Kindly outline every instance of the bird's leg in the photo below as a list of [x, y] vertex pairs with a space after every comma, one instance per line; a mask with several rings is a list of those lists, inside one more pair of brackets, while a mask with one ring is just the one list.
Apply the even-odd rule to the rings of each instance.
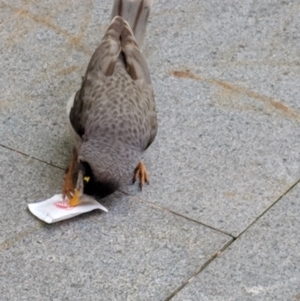
[[79, 169], [78, 175], [77, 182], [74, 194], [70, 199], [69, 204], [72, 207], [74, 207], [80, 204], [81, 202], [81, 200], [80, 199], [83, 194], [84, 186], [84, 180], [83, 173], [82, 169]]
[[141, 191], [142, 189], [142, 188], [145, 183], [149, 184], [149, 178], [148, 173], [145, 166], [143, 162], [140, 161], [136, 168], [135, 167], [133, 182], [134, 184], [139, 178], [140, 184], [139, 184]]
[[67, 199], [71, 199], [74, 193], [75, 188], [74, 185], [73, 178], [74, 170], [76, 166], [78, 156], [75, 148], [73, 148], [73, 154], [71, 162], [68, 168], [66, 173], [63, 188], [62, 190], [63, 198], [64, 199], [66, 195], [69, 198]]

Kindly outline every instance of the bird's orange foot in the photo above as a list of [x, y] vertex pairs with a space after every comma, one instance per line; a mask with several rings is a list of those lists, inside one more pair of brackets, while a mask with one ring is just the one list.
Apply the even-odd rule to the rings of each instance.
[[65, 178], [65, 180], [64, 185], [62, 190], [63, 200], [66, 196], [69, 200], [73, 197], [75, 190], [75, 189], [72, 178], [67, 174]]
[[72, 198], [69, 199], [69, 203], [70, 207], [74, 207], [80, 204], [81, 203], [80, 196], [80, 191], [78, 191], [77, 188]]
[[133, 184], [139, 179], [140, 185], [139, 183], [140, 189], [141, 191], [142, 189], [142, 188], [145, 183], [149, 184], [149, 178], [148, 173], [145, 166], [143, 162], [139, 162], [138, 166], [135, 169], [134, 173]]
[[73, 148], [73, 154], [71, 162], [69, 166], [66, 171], [64, 182], [64, 185], [62, 191], [63, 198], [64, 200], [67, 196], [69, 200], [72, 198], [75, 193], [75, 189], [73, 181], [73, 175], [74, 171], [77, 161], [77, 153], [76, 148]]

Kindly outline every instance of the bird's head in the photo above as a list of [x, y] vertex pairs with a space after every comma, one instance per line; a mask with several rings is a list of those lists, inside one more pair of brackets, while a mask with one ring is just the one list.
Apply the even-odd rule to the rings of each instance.
[[79, 167], [76, 189], [87, 195], [91, 195], [97, 198], [102, 198], [114, 192], [119, 188], [121, 179], [119, 171], [118, 161], [115, 157], [113, 152], [107, 150], [103, 147], [99, 146], [96, 142], [90, 141], [83, 143], [80, 148], [78, 153]]

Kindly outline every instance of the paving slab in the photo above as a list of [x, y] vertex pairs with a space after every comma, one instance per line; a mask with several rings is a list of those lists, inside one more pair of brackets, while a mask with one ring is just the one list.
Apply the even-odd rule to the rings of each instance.
[[[280, 1], [211, 1], [204, 3], [196, 2], [160, 1], [154, 6], [145, 49], [155, 75], [153, 80], [157, 97], [160, 125], [157, 140], [146, 156], [146, 161], [151, 168], [151, 189], [145, 190], [144, 195], [147, 200], [168, 208], [236, 236], [238, 235], [299, 179], [300, 106], [299, 97], [299, 38], [297, 34], [299, 25], [299, 5], [297, 1], [284, 2]], [[293, 55], [287, 52], [291, 47]], [[167, 14], [165, 7], [170, 8]]]
[[16, 236], [39, 226], [41, 224], [32, 216], [27, 209], [27, 203], [35, 202], [39, 200], [41, 201], [47, 198], [46, 196], [50, 197], [61, 189], [64, 172], [47, 164], [34, 160], [29, 157], [4, 148], [0, 146], [0, 178], [1, 182], [0, 195], [0, 225], [1, 229], [0, 236], [0, 250], [2, 244], [11, 240]]
[[[54, 226], [44, 226], [26, 211], [26, 202], [44, 198], [47, 193], [52, 194], [60, 188], [63, 172], [35, 160], [29, 160], [24, 156], [1, 148], [1, 177], [4, 181], [1, 192], [1, 219], [4, 231], [0, 240], [1, 258], [1, 299], [6, 300], [86, 300], [88, 295], [90, 300], [117, 300], [164, 300], [204, 265], [219, 250], [230, 241], [230, 237], [170, 213], [174, 211], [191, 219], [237, 236], [282, 195], [300, 178], [300, 165], [299, 38], [299, 1], [264, 0], [260, 1], [216, 0], [203, 2], [191, 1], [162, 0], [154, 2], [145, 43], [144, 52], [150, 67], [156, 96], [160, 128], [156, 141], [145, 156], [152, 184], [136, 197], [113, 196], [105, 201], [110, 210], [109, 214], [91, 213]], [[17, 0], [0, 0], [0, 36], [1, 76], [0, 130], [1, 144], [57, 166], [66, 167], [72, 149], [66, 126], [65, 109], [66, 100], [78, 87], [91, 54], [99, 42], [108, 23], [112, 0], [87, 0], [84, 6], [79, 0], [51, 1]], [[229, 294], [237, 287], [242, 300], [268, 300], [269, 296], [299, 299], [298, 236], [294, 238], [300, 225], [291, 214], [300, 209], [291, 203], [287, 208], [280, 208], [275, 224], [257, 225], [258, 244], [250, 233], [246, 241], [237, 240], [232, 246], [223, 265], [222, 256], [214, 264], [219, 268], [213, 275], [207, 274], [207, 290], [198, 289], [189, 291], [189, 286], [175, 298], [195, 298], [200, 294], [209, 301], [213, 291], [216, 300], [223, 301], [222, 288], [230, 300], [239, 300]], [[141, 201], [153, 203], [168, 210], [153, 208]], [[289, 219], [282, 217], [285, 226], [277, 219], [285, 212]], [[7, 201], [18, 198], [21, 194], [23, 203]], [[235, 251], [241, 264], [235, 267]], [[212, 281], [215, 274], [223, 287]], [[285, 244], [278, 243], [282, 236]], [[243, 260], [250, 265], [249, 273], [246, 265]], [[293, 262], [298, 263], [293, 271]], [[267, 255], [273, 260], [267, 262]]]
[[74, 49], [72, 42], [73, 36], [65, 31], [59, 32], [55, 24], [43, 16], [35, 15], [28, 9], [2, 25], [1, 35], [4, 42], [0, 47], [2, 61], [1, 65], [6, 74], [0, 78], [1, 87], [10, 87], [10, 89], [4, 89], [1, 101], [1, 112], [0, 119], [1, 143], [4, 145], [61, 167], [66, 167], [69, 157], [71, 146], [67, 128], [66, 109], [66, 102], [69, 96], [75, 91], [81, 80], [81, 68], [85, 69], [84, 62], [88, 61], [88, 57], [84, 52]]
[[[269, 114], [259, 110], [234, 110], [214, 105], [215, 94], [220, 92], [218, 88], [207, 83], [191, 79], [166, 78], [157, 82], [160, 87], [157, 91], [160, 96], [159, 111], [159, 132], [153, 148], [149, 149], [145, 161], [150, 168], [151, 185], [142, 192], [145, 199], [236, 236], [255, 220], [259, 215], [282, 195], [290, 187], [299, 179], [300, 175], [299, 165], [300, 161], [299, 149], [300, 145], [300, 123], [277, 113]], [[247, 95], [237, 94], [236, 99], [244, 105], [256, 105], [256, 101]]]
[[299, 216], [300, 206], [300, 184], [299, 184], [276, 204], [257, 222], [227, 248], [225, 252], [218, 257], [171, 300], [174, 301], [222, 301], [226, 300], [236, 301], [240, 300], [251, 301], [280, 301], [284, 300], [295, 301], [299, 300], [300, 296], [300, 234], [298, 230], [300, 226], [300, 220]]
[[67, 129], [67, 120], [65, 114], [66, 103], [70, 96], [77, 91], [91, 55], [99, 43], [108, 24], [112, 5], [112, 1], [86, 1], [84, 6], [80, 1], [18, 1], [14, 2], [1, 0], [1, 6], [5, 12], [2, 17], [6, 19], [1, 26], [1, 38], [0, 53], [2, 60], [1, 65], [4, 75], [0, 79], [0, 86], [13, 88], [3, 90], [0, 110], [4, 112], [0, 116], [2, 144], [58, 166], [66, 168], [71, 149], [71, 144]]
[[107, 199], [105, 204], [110, 210], [107, 214], [96, 212], [82, 216], [50, 226], [46, 226], [25, 237], [10, 247], [0, 252], [1, 272], [0, 290], [2, 300], [129, 300], [164, 300], [180, 285], [199, 269], [217, 252], [230, 242], [232, 238], [228, 236], [163, 210], [153, 208], [135, 198], [124, 196], [117, 199], [113, 198]]
[[[300, 156], [298, 151], [300, 140], [297, 61], [299, 57], [297, 50], [299, 20], [296, 18], [299, 7], [296, 1], [221, 1], [215, 0], [204, 3], [192, 1], [179, 2], [173, 0], [155, 2], [151, 16], [144, 51], [150, 66], [156, 95], [160, 129], [154, 145], [149, 150], [146, 159], [151, 175], [151, 185], [142, 196], [149, 201], [236, 236], [248, 226], [260, 214], [282, 195], [300, 176], [299, 166]], [[110, 0], [89, 2], [83, 7], [79, 1], [56, 1], [50, 2], [32, 3], [21, 15], [2, 25], [2, 37], [5, 42], [0, 50], [6, 77], [0, 79], [2, 86], [13, 87], [4, 91], [0, 118], [2, 143], [8, 146], [62, 167], [66, 166], [70, 153], [71, 145], [66, 128], [65, 101], [77, 88], [91, 53], [97, 45], [108, 22], [111, 6]], [[15, 10], [26, 5], [22, 2], [14, 4]], [[288, 55], [288, 48], [293, 49], [293, 60]], [[7, 7], [13, 9], [9, 2], [5, 1]], [[62, 18], [67, 13], [69, 18]]]
[[11, 9], [11, 8], [6, 6], [5, 4], [1, 2], [0, 5], [0, 26], [3, 26], [4, 23], [7, 22], [13, 18], [14, 18], [16, 13], [15, 10]]

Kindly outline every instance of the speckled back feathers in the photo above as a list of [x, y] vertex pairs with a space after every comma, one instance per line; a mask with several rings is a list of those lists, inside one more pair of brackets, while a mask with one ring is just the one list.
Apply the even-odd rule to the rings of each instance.
[[[80, 159], [89, 163], [99, 182], [104, 174], [106, 178], [114, 178], [118, 181], [127, 174], [129, 175], [138, 162], [143, 151], [151, 144], [155, 137], [157, 129], [157, 124], [154, 95], [147, 65], [139, 47], [143, 40], [150, 8], [152, 1], [142, 0], [116, 0], [113, 9], [113, 18], [99, 46], [92, 57], [83, 80], [81, 88], [77, 93], [70, 114], [70, 120], [74, 129], [83, 141], [77, 146]], [[125, 17], [129, 18], [128, 22], [120, 16], [115, 16], [121, 11], [126, 12]], [[139, 34], [137, 42], [134, 36], [134, 32]], [[134, 30], [129, 26], [133, 21]]]

